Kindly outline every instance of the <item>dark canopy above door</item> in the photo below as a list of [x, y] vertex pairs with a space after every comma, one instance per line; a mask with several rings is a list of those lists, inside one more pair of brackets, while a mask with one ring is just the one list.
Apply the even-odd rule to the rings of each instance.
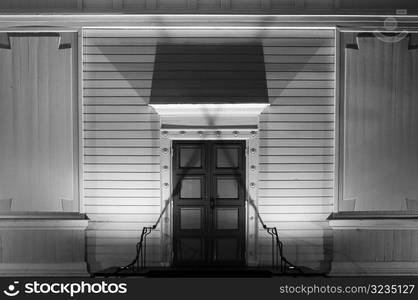
[[259, 43], [230, 43], [216, 44], [212, 42], [208, 44], [161, 44], [157, 46], [154, 68], [150, 101], [149, 105], [153, 107], [160, 115], [162, 128], [228, 128], [258, 128], [258, 116], [269, 104], [264, 61], [263, 46]]
[[161, 44], [157, 46], [155, 60], [150, 101], [150, 105], [161, 104], [216, 104], [257, 103], [268, 103], [268, 98], [265, 67], [264, 62], [263, 46], [259, 43], [235, 43], [231, 44]]

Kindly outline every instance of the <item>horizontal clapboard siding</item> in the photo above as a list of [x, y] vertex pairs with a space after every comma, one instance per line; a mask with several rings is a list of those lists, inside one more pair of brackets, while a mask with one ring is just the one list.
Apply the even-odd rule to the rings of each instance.
[[[284, 244], [284, 252], [289, 261], [317, 269], [329, 260], [330, 231], [325, 220], [333, 210], [334, 178], [334, 64], [334, 47], [329, 45], [324, 49], [310, 52], [311, 57], [307, 60], [305, 65], [300, 65], [301, 56], [289, 56], [284, 67], [288, 68], [287, 72], [279, 72], [277, 66], [283, 66], [282, 60], [275, 56], [270, 58], [271, 67], [266, 67], [271, 106], [260, 117], [260, 166], [259, 189], [259, 210], [263, 219], [269, 224], [277, 226]], [[259, 234], [260, 240], [259, 251], [261, 263], [268, 263], [271, 259], [270, 238], [261, 230]], [[294, 45], [294, 49], [315, 49], [315, 41], [307, 39], [298, 46]], [[332, 31], [320, 31], [319, 39], [324, 39], [332, 35]], [[306, 44], [313, 42], [312, 47]]]
[[[85, 160], [84, 186], [86, 210], [91, 220], [88, 237], [88, 256], [94, 268], [98, 268], [127, 263], [133, 254], [140, 227], [154, 223], [160, 210], [159, 140], [158, 117], [147, 105], [150, 99], [155, 56], [157, 43], [190, 45], [197, 44], [217, 45], [226, 43], [230, 45], [257, 42], [263, 45], [269, 101], [271, 105], [260, 117], [259, 211], [267, 224], [278, 226], [285, 245], [285, 253], [291, 261], [318, 269], [327, 259], [330, 232], [325, 220], [332, 210], [333, 200], [334, 138], [334, 66], [335, 44], [333, 31], [329, 30], [169, 30], [85, 30], [84, 35], [84, 130]], [[175, 78], [189, 78], [191, 73], [203, 68], [207, 71], [200, 80], [214, 80], [213, 64], [223, 64], [226, 78], [230, 65], [241, 68], [242, 79], [251, 80], [252, 72], [251, 55], [237, 50], [230, 60], [219, 62], [216, 55], [209, 56], [208, 61], [196, 64], [192, 55], [186, 63], [161, 62], [166, 70], [159, 75], [161, 80], [169, 81]], [[258, 251], [261, 264], [270, 264], [271, 257], [269, 237], [261, 228], [259, 232]], [[153, 253], [149, 260], [157, 264], [160, 255], [159, 236], [157, 231], [151, 240]], [[248, 64], [242, 64], [243, 57], [247, 59]]]
[[[105, 61], [109, 65], [115, 64], [129, 47], [121, 46], [114, 42], [121, 56], [108, 56], [104, 52], [91, 53], [88, 47], [84, 47], [84, 74], [83, 78], [84, 96], [83, 120], [84, 124], [84, 180], [85, 210], [91, 220], [87, 236], [87, 256], [93, 270], [130, 263], [135, 254], [135, 247], [142, 227], [152, 225], [158, 217], [161, 208], [160, 203], [159, 117], [147, 105], [150, 92], [152, 73], [138, 64], [132, 69], [133, 73], [121, 73], [117, 70], [101, 72], [93, 66], [99, 66], [96, 62]], [[149, 263], [158, 264], [160, 260], [160, 233], [157, 229], [148, 240], [147, 259]], [[149, 63], [153, 63], [152, 51], [150, 56], [144, 56]], [[91, 40], [90, 36], [83, 41], [87, 44]], [[140, 96], [146, 94], [146, 99]]]

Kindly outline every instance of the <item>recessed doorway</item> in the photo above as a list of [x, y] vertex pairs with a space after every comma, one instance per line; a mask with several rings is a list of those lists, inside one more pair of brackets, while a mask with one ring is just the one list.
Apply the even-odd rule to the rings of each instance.
[[173, 262], [175, 266], [245, 266], [245, 230], [246, 166], [245, 154], [246, 142], [242, 140], [186, 141], [175, 140], [173, 144], [173, 162], [172, 167], [173, 189]]

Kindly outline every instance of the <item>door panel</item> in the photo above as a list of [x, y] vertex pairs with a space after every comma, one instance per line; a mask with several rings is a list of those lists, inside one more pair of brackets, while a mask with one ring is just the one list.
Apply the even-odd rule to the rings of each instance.
[[173, 214], [174, 238], [173, 236], [174, 261], [176, 265], [191, 265], [195, 266], [207, 264], [208, 256], [208, 223], [210, 204], [207, 197], [209, 186], [208, 177], [210, 173], [207, 162], [207, 151], [205, 142], [186, 142], [173, 143], [174, 152], [173, 157], [173, 181], [174, 185], [173, 196], [173, 201], [174, 205]]
[[224, 208], [218, 207], [216, 208], [215, 209], [215, 218], [216, 230], [238, 230], [239, 228], [239, 209], [237, 208]]
[[203, 214], [203, 209], [199, 207], [184, 207], [180, 208], [180, 230], [197, 230], [201, 231], [204, 226], [202, 223], [203, 219], [204, 221]]
[[174, 233], [173, 241], [174, 245], [174, 264], [178, 266], [212, 266], [243, 265], [245, 261], [245, 167], [245, 141], [174, 141], [173, 145], [174, 153], [173, 157], [174, 211], [173, 217]]
[[197, 175], [186, 175], [179, 180], [180, 187], [180, 191], [179, 198], [182, 199], [203, 199], [204, 197], [206, 188], [205, 187], [205, 176]]
[[233, 199], [238, 200], [240, 199], [240, 195], [239, 180], [238, 176], [228, 176], [223, 175], [219, 176], [214, 176], [215, 181], [215, 185], [216, 191], [215, 196], [217, 200], [222, 199]]
[[179, 238], [177, 243], [177, 247], [175, 249], [175, 253], [177, 253], [177, 259], [178, 263], [189, 264], [197, 264], [195, 265], [201, 264], [201, 262], [205, 260], [205, 243], [204, 239], [198, 238]]
[[215, 247], [214, 256], [214, 264], [222, 264], [235, 265], [237, 259], [240, 255], [241, 250], [240, 247], [240, 240], [236, 238], [231, 238], [225, 237], [227, 238], [214, 238], [214, 249]]
[[204, 158], [205, 150], [203, 144], [183, 144], [179, 145], [178, 152], [178, 169], [200, 169], [205, 168], [205, 163]]
[[220, 145], [216, 145], [214, 146], [215, 150], [215, 168], [218, 169], [238, 169], [240, 166], [239, 160], [240, 156], [240, 150], [241, 150], [239, 146], [230, 146], [232, 145], [224, 146]]

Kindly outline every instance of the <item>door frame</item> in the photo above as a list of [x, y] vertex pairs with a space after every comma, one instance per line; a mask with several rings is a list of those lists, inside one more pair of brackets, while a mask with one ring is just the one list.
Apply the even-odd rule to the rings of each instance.
[[245, 201], [245, 262], [247, 266], [257, 266], [259, 262], [257, 253], [258, 229], [258, 220], [255, 208], [258, 204], [258, 193], [259, 145], [259, 135], [258, 128], [252, 128], [234, 128], [210, 130], [206, 129], [166, 129], [162, 128], [160, 132], [160, 162], [161, 208], [161, 212], [167, 207], [161, 219], [160, 227], [161, 239], [161, 266], [171, 266], [173, 262], [173, 204], [170, 199], [173, 192], [172, 187], [172, 157], [173, 153], [172, 144], [173, 140], [246, 140], [245, 156], [246, 167], [246, 189], [247, 191]]

